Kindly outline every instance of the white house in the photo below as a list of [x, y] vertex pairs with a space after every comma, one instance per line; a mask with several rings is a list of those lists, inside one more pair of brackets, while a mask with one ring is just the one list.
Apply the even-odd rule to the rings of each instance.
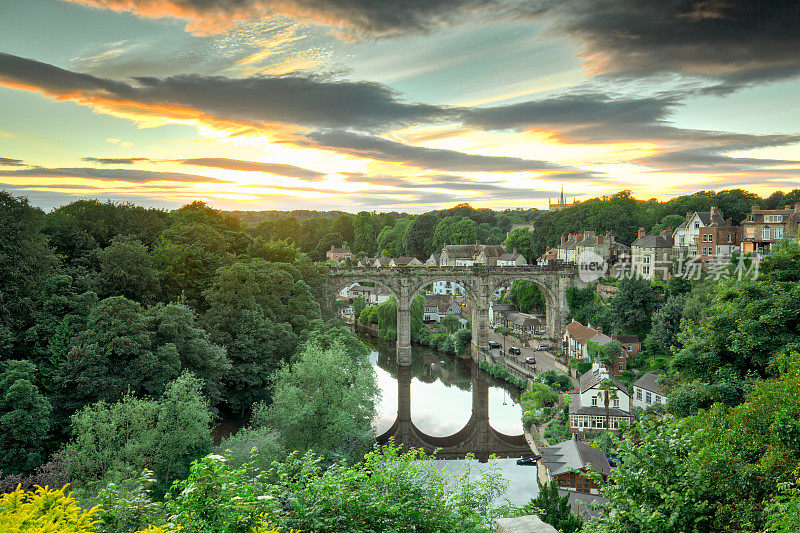
[[667, 404], [667, 398], [658, 382], [659, 375], [651, 373], [646, 373], [633, 384], [633, 393], [632, 406], [637, 407], [646, 408], [655, 404]]
[[[462, 312], [462, 308], [461, 304], [444, 295], [435, 295], [429, 294], [425, 296], [425, 307], [423, 317], [423, 322], [438, 322], [446, 316], [451, 315], [458, 317]], [[466, 323], [466, 319], [459, 318], [462, 322], [462, 324]]]
[[606, 418], [604, 392], [599, 385], [607, 379], [613, 383], [617, 398], [610, 400], [609, 407], [610, 431], [615, 431], [619, 429], [622, 422], [630, 423], [631, 419], [630, 409], [631, 405], [627, 389], [623, 383], [610, 375], [606, 369], [595, 363], [592, 369], [580, 377], [579, 394], [573, 395], [569, 408], [570, 430], [574, 433], [580, 433], [606, 431]]
[[397, 258], [391, 258], [389, 262], [389, 267], [420, 267], [424, 265], [420, 260], [415, 257], [399, 257]]
[[351, 286], [347, 294], [348, 299], [353, 300], [357, 299], [359, 296], [363, 296], [368, 305], [378, 305], [388, 300], [391, 296], [390, 290], [383, 286], [367, 286], [356, 284]]
[[685, 221], [675, 229], [674, 236], [674, 245], [679, 252], [685, 252], [693, 253], [698, 249], [697, 246], [699, 241], [700, 229], [708, 226], [715, 222], [717, 225], [724, 226], [725, 222], [721, 214], [716, 208], [712, 207], [710, 211], [694, 212], [688, 212]]
[[589, 340], [599, 333], [602, 333], [602, 329], [584, 325], [574, 320], [565, 327], [562, 333], [562, 345], [564, 353], [569, 357], [587, 360], [589, 359], [587, 344]]
[[435, 281], [432, 285], [432, 294], [458, 296], [462, 296], [466, 293], [464, 287], [457, 283], [450, 281]]
[[445, 245], [439, 257], [439, 266], [472, 266], [476, 264], [482, 264], [490, 266], [496, 265], [498, 257], [505, 253], [502, 245], [482, 245], [477, 244], [473, 245]]
[[528, 264], [524, 257], [520, 254], [518, 254], [515, 248], [512, 253], [505, 253], [501, 255], [497, 258], [497, 266], [524, 266]]
[[440, 258], [441, 254], [439, 253], [433, 253], [427, 261], [426, 259], [425, 266], [428, 267], [436, 267], [440, 266]]

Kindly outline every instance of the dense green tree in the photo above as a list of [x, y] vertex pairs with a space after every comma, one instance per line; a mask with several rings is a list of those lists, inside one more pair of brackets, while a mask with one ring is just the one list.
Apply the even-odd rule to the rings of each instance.
[[756, 194], [740, 189], [721, 190], [715, 194], [713, 198], [713, 203], [721, 212], [724, 217], [732, 219], [733, 225], [739, 225], [751, 211], [751, 208], [754, 204], [760, 208], [764, 201]]
[[287, 450], [307, 450], [312, 449], [321, 454], [355, 459], [363, 454], [365, 445], [369, 448], [373, 433], [371, 422], [375, 413], [375, 402], [378, 391], [373, 370], [366, 356], [369, 351], [363, 346], [356, 355], [351, 344], [338, 340], [328, 346], [323, 346], [311, 339], [303, 348], [292, 365], [284, 365], [276, 374], [273, 404], [253, 415], [253, 426], [275, 428], [280, 434]]
[[397, 336], [397, 307], [395, 297], [390, 297], [389, 299], [377, 306], [377, 315], [378, 319], [379, 335], [382, 339], [389, 340], [396, 340]]
[[619, 358], [622, 353], [622, 345], [618, 340], [613, 340], [601, 346], [597, 354], [597, 360], [610, 369], [613, 368], [614, 364]]
[[148, 329], [146, 316], [140, 304], [118, 296], [101, 300], [89, 314], [86, 328], [74, 336], [66, 359], [58, 370], [58, 381], [62, 405], [71, 411], [102, 399], [109, 401], [119, 400], [125, 393], [160, 395], [167, 383], [178, 376], [180, 369], [180, 358], [176, 351], [166, 350], [153, 352], [151, 333]]
[[0, 364], [0, 440], [0, 471], [5, 474], [26, 474], [43, 462], [46, 442], [51, 425], [50, 417], [52, 409], [51, 404], [36, 386], [36, 367], [28, 361], [14, 360]]
[[353, 250], [357, 255], [374, 256], [376, 249], [376, 245], [375, 234], [373, 233], [372, 216], [368, 211], [361, 211], [355, 217], [353, 221]]
[[665, 302], [655, 313], [653, 316], [651, 333], [663, 351], [667, 353], [671, 352], [672, 348], [678, 346], [678, 340], [685, 299], [683, 295], [669, 297]]
[[289, 263], [293, 263], [298, 259], [299, 249], [294, 244], [284, 240], [266, 240], [260, 237], [256, 237], [250, 246], [248, 251], [248, 255], [253, 258], [260, 258], [272, 262]]
[[413, 340], [417, 340], [420, 330], [424, 327], [423, 320], [425, 308], [425, 297], [419, 293], [413, 299], [411, 305], [411, 334]]
[[30, 324], [33, 302], [42, 284], [54, 271], [56, 259], [48, 246], [47, 237], [42, 233], [43, 217], [41, 210], [31, 207], [26, 199], [16, 198], [0, 190], [0, 272], [0, 359], [10, 357], [22, 333]]
[[172, 480], [187, 476], [190, 462], [208, 452], [211, 448], [210, 419], [207, 401], [202, 394], [202, 383], [188, 372], [169, 384], [164, 395], [160, 400], [140, 399], [127, 395], [120, 401], [112, 403], [102, 401], [85, 407], [72, 417], [74, 439], [69, 445], [71, 452], [70, 471], [77, 485], [84, 485], [110, 475], [129, 475], [147, 468], [152, 470], [159, 482], [159, 489], [162, 493]]
[[505, 238], [505, 233], [498, 227], [488, 222], [484, 222], [477, 225], [476, 230], [476, 239], [479, 243], [484, 244], [497, 245], [502, 244]]
[[441, 249], [436, 250], [432, 241], [432, 237], [435, 229], [439, 221], [437, 214], [433, 212], [428, 212], [414, 218], [406, 233], [405, 242], [405, 249], [408, 254], [424, 260], [428, 258], [432, 253], [441, 251]]
[[406, 255], [405, 245], [406, 241], [406, 234], [413, 221], [410, 217], [400, 218], [393, 226], [385, 226], [380, 232], [377, 238], [377, 249], [388, 251], [388, 257], [398, 257]]
[[659, 234], [662, 230], [667, 229], [673, 230], [673, 231], [685, 221], [685, 215], [670, 214], [663, 217], [658, 224], [655, 225], [652, 229], [652, 234]]
[[539, 487], [538, 496], [532, 499], [518, 510], [518, 516], [531, 515], [536, 515], [543, 521], [551, 525], [562, 533], [575, 533], [581, 530], [583, 520], [571, 511], [568, 495], [560, 496], [558, 490], [558, 483], [553, 479], [550, 483], [543, 484], [537, 481]]
[[434, 230], [432, 238], [432, 246], [434, 250], [439, 251], [446, 245], [467, 244], [475, 244], [477, 239], [476, 228], [475, 222], [468, 218], [460, 218], [453, 216], [443, 218], [439, 221]]
[[353, 217], [348, 214], [341, 214], [331, 223], [331, 232], [338, 233], [346, 243], [354, 243], [354, 232]]
[[536, 283], [528, 281], [514, 281], [509, 294], [509, 300], [518, 311], [525, 313], [538, 312], [543, 314], [546, 310], [546, 306], [543, 294]]
[[353, 302], [352, 304], [354, 316], [357, 320], [360, 316], [363, 310], [367, 307], [367, 303], [363, 295], [359, 295]]
[[440, 320], [440, 326], [447, 332], [452, 334], [461, 329], [462, 327], [461, 323], [457, 317], [453, 315], [447, 315]]
[[624, 278], [619, 285], [619, 290], [610, 300], [608, 309], [610, 318], [617, 332], [628, 334], [641, 334], [650, 330], [651, 322], [651, 315], [654, 303], [654, 294], [649, 282], [643, 279], [635, 278]]
[[517, 252], [525, 257], [530, 265], [537, 259], [540, 254], [537, 254], [535, 232], [525, 228], [519, 228], [510, 232], [506, 238], [504, 244], [507, 251], [517, 250]]
[[99, 275], [101, 296], [121, 296], [147, 304], [154, 302], [159, 289], [159, 276], [146, 246], [136, 239], [128, 237], [116, 237], [108, 247], [99, 252], [100, 270]]
[[180, 362], [180, 371], [191, 371], [203, 384], [203, 392], [213, 405], [221, 404], [224, 398], [223, 380], [231, 368], [224, 348], [212, 343], [208, 334], [197, 325], [195, 313], [185, 305], [171, 303], [171, 304], [155, 306], [147, 311], [147, 329], [152, 332], [152, 350], [158, 354], [157, 358], [161, 360], [173, 360], [176, 356]]
[[781, 202], [781, 207], [793, 208], [800, 200], [800, 188], [796, 188], [791, 191], [784, 196]]

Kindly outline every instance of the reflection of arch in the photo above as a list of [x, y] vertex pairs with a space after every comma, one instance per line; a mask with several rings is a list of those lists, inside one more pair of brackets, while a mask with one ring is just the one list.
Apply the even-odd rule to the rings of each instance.
[[390, 428], [376, 440], [383, 445], [393, 436], [396, 444], [411, 448], [421, 448], [428, 454], [439, 448], [438, 459], [462, 459], [470, 453], [482, 462], [486, 462], [489, 456], [493, 454], [499, 457], [520, 457], [531, 453], [531, 449], [523, 435], [512, 436], [504, 434], [491, 427], [488, 410], [488, 384], [474, 365], [472, 369], [472, 414], [466, 425], [453, 435], [441, 437], [433, 436], [424, 433], [413, 423], [411, 415], [411, 391], [410, 386], [412, 374], [409, 366], [398, 366], [397, 372], [398, 394], [398, 412], [396, 420]]

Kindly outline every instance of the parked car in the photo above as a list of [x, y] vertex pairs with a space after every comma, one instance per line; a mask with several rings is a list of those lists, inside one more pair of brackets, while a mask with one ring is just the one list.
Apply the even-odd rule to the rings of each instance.
[[547, 351], [549, 347], [548, 346], [547, 344], [539, 344], [536, 348], [537, 351]]
[[536, 362], [535, 357], [531, 356], [530, 357], [526, 357], [525, 362], [528, 364], [534, 364], [535, 366]]
[[516, 347], [511, 347], [508, 349], [508, 353], [511, 355], [519, 355], [522, 353], [521, 352], [520, 348]]
[[489, 344], [489, 348], [493, 349], [497, 349], [501, 348], [501, 344], [500, 343], [496, 341], [490, 340], [488, 344]]
[[516, 464], [522, 466], [536, 466], [537, 462], [542, 457], [539, 455], [528, 457], [524, 457], [517, 460]]

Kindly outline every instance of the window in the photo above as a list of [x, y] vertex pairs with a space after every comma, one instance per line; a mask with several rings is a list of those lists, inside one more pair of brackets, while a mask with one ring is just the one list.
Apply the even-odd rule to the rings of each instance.
[[645, 275], [649, 275], [650, 273], [650, 267], [648, 266], [643, 266], [642, 269], [642, 273]]
[[695, 229], [699, 229], [700, 228], [700, 224], [699, 222], [695, 222], [694, 227]]
[[643, 399], [642, 398], [642, 390], [639, 388], [637, 388], [636, 391], [636, 398], [639, 400]]
[[657, 403], [661, 403], [661, 396], [657, 394], [655, 398]]
[[619, 403], [620, 403], [619, 399], [614, 399], [613, 402], [613, 407], [615, 408], [619, 408]]
[[598, 404], [598, 398], [596, 396], [592, 396], [592, 406], [597, 406]]
[[765, 215], [765, 222], [770, 223], [778, 223], [782, 222], [782, 215]]
[[685, 243], [685, 236], [683, 235], [681, 235], [679, 239], [680, 243], [680, 245], [684, 245]]
[[732, 235], [730, 234], [728, 234], [728, 242], [729, 244], [732, 243]]
[[747, 222], [754, 222], [755, 220], [755, 215], [753, 214], [748, 214], [747, 217]]
[[753, 239], [755, 236], [755, 228], [751, 227], [747, 227], [746, 230], [746, 238], [748, 238]]
[[646, 397], [645, 402], [648, 404], [652, 403], [652, 396], [650, 392], [646, 392]]
[[765, 240], [769, 240], [770, 238], [771, 232], [769, 227], [764, 227], [762, 233], [762, 238]]
[[783, 228], [773, 228], [773, 238], [775, 239], [779, 239], [783, 238]]

